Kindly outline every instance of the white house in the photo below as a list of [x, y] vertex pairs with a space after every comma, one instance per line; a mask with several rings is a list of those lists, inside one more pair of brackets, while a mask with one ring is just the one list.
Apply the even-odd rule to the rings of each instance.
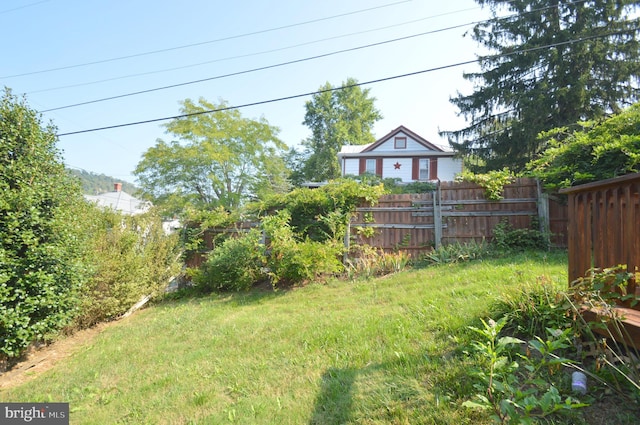
[[101, 207], [118, 211], [124, 214], [131, 215], [141, 214], [146, 212], [150, 209], [151, 205], [150, 203], [136, 198], [123, 191], [122, 190], [122, 183], [114, 183], [114, 192], [109, 192], [94, 196], [90, 195], [85, 195], [85, 199], [94, 202]]
[[455, 175], [462, 171], [462, 160], [454, 157], [454, 152], [446, 151], [430, 142], [403, 126], [400, 126], [373, 143], [366, 145], [345, 145], [338, 154], [343, 176], [350, 175], [374, 174], [382, 178], [396, 178], [405, 183], [434, 180], [449, 181], [454, 180]]

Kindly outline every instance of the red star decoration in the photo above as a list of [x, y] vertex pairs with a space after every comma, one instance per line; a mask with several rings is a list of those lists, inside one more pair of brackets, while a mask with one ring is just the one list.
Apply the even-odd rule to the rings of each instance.
[[398, 162], [397, 161], [394, 165], [395, 170], [396, 169], [400, 169], [401, 168], [401, 164]]

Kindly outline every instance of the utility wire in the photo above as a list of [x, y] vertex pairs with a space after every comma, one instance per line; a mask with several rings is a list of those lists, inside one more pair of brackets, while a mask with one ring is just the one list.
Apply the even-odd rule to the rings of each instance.
[[[27, 95], [58, 90], [63, 89], [79, 87], [117, 80], [179, 70], [215, 63], [261, 55], [277, 52], [324, 42], [383, 30], [412, 24], [423, 21], [443, 16], [475, 9], [476, 8], [468, 8], [459, 10], [412, 20], [366, 30], [339, 35], [274, 49], [222, 58], [176, 67], [134, 74], [81, 83], [26, 92]], [[472, 22], [466, 25], [474, 24]]]
[[234, 106], [230, 106], [226, 107], [166, 117], [133, 122], [77, 131], [58, 134], [59, 137], [118, 128], [184, 118], [212, 113], [238, 109], [288, 100], [329, 92], [378, 83], [436, 71], [460, 66], [469, 64], [484, 60], [490, 60], [525, 53], [577, 43], [594, 39], [627, 33], [640, 30], [640, 27], [632, 29], [585, 37], [578, 39], [561, 42], [500, 54], [485, 56], [478, 59], [470, 60], [408, 73], [348, 85], [288, 96]]
[[[112, 100], [137, 95], [178, 87], [241, 75], [294, 64], [345, 53], [369, 48], [405, 40], [435, 33], [442, 32], [467, 26], [491, 22], [495, 19], [485, 19], [487, 20], [475, 21], [439, 29], [383, 41], [355, 47], [304, 58], [236, 72], [170, 85], [112, 96], [68, 105], [47, 109], [40, 112], [48, 112]], [[520, 15], [515, 14], [500, 18], [497, 20], [505, 20], [512, 19]], [[547, 6], [542, 8], [529, 11], [526, 13], [533, 13], [550, 8], [552, 6]], [[583, 3], [587, 0], [577, 0], [569, 4]], [[252, 56], [250, 54], [238, 57]], [[343, 37], [338, 35], [336, 38]]]
[[229, 36], [207, 41], [161, 49], [95, 61], [65, 66], [36, 71], [29, 72], [0, 77], [0, 79], [7, 79], [58, 71], [117, 61], [156, 54], [215, 43], [257, 35], [310, 24], [329, 20], [341, 17], [352, 15], [405, 3], [413, 0], [402, 0], [378, 6], [330, 16], [272, 28], [246, 33]]
[[0, 14], [10, 13], [11, 12], [29, 7], [37, 5], [43, 3], [49, 2], [51, 0], [43, 0], [36, 2], [20, 6], [10, 9], [8, 9], [0, 11]]
[[48, 112], [53, 111], [111, 100], [157, 91], [219, 79], [280, 67], [331, 56], [344, 53], [360, 50], [396, 42], [414, 38], [426, 35], [471, 25], [472, 24], [463, 24], [416, 34], [384, 41], [331, 52], [304, 58], [289, 61], [241, 71], [180, 83], [144, 90], [83, 102], [63, 106], [44, 110], [40, 112]]

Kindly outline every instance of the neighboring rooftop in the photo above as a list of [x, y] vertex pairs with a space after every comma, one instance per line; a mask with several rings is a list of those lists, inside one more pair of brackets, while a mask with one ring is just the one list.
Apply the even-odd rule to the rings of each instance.
[[95, 202], [98, 206], [115, 210], [128, 215], [135, 215], [144, 213], [148, 211], [151, 205], [148, 201], [138, 199], [123, 191], [122, 190], [122, 183], [114, 183], [114, 192], [109, 192], [98, 195], [85, 195], [85, 199], [89, 201]]

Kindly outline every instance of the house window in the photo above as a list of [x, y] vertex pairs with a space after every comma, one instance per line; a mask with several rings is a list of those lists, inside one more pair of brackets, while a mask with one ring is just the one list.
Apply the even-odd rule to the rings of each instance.
[[406, 145], [407, 139], [406, 137], [395, 137], [394, 142], [394, 148], [397, 149], [406, 149]]
[[429, 172], [429, 166], [430, 160], [427, 158], [421, 158], [419, 161], [419, 180], [421, 181], [425, 181], [429, 180], [430, 175]]
[[375, 158], [373, 159], [366, 159], [366, 163], [365, 172], [371, 174], [376, 174], [376, 164], [377, 162]]

